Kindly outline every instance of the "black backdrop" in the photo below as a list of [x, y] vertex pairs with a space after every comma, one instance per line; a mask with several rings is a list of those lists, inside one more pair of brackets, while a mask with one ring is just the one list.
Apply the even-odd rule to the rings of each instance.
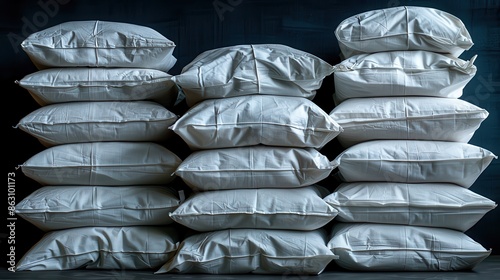
[[[17, 166], [44, 148], [38, 141], [20, 130], [13, 128], [21, 118], [39, 107], [26, 91], [13, 82], [37, 70], [18, 44], [29, 34], [66, 21], [94, 19], [132, 23], [151, 27], [176, 43], [174, 54], [178, 59], [177, 64], [168, 72], [173, 75], [179, 74], [182, 68], [203, 51], [229, 45], [257, 43], [275, 43], [284, 44], [314, 54], [333, 65], [340, 62], [338, 45], [333, 31], [342, 20], [352, 15], [369, 10], [401, 5], [426, 6], [444, 10], [460, 18], [467, 27], [475, 43], [471, 49], [460, 56], [466, 60], [478, 53], [478, 58], [475, 63], [478, 69], [476, 76], [467, 86], [462, 98], [489, 111], [489, 115], [470, 142], [500, 155], [500, 125], [499, 121], [500, 95], [499, 63], [500, 49], [499, 0], [444, 1], [406, 0], [324, 1], [316, 0], [301, 1], [297, 0], [197, 0], [181, 1], [159, 0], [126, 1], [110, 0], [17, 0], [2, 2], [0, 21], [1, 42], [0, 63], [1, 92], [7, 98], [3, 101], [4, 113], [7, 117], [3, 124], [3, 134], [7, 143], [3, 145], [7, 173], [15, 172], [15, 197], [18, 202], [41, 185], [25, 177]], [[478, 224], [466, 233], [487, 248], [493, 248], [493, 254], [500, 254], [500, 209], [495, 209], [487, 214]], [[497, 202], [500, 202], [500, 160], [494, 160], [473, 186], [472, 190]], [[43, 232], [21, 219], [17, 219], [15, 229], [16, 261], [36, 242], [42, 237]], [[331, 96], [334, 86], [331, 76], [326, 78], [314, 101], [328, 113], [334, 106]], [[190, 152], [181, 140], [174, 138], [167, 145], [182, 158], [186, 157]], [[4, 259], [7, 253], [8, 222], [5, 218], [0, 232], [1, 254]], [[321, 152], [332, 159], [342, 150], [334, 139]], [[319, 184], [334, 188], [337, 181], [330, 177]], [[181, 115], [187, 108], [183, 103], [171, 110]], [[1, 210], [6, 216], [8, 210], [5, 198]], [[8, 187], [1, 191], [3, 197], [8, 196]]]

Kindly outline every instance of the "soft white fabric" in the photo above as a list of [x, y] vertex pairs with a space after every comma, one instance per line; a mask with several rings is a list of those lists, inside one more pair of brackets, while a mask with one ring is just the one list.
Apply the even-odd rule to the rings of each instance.
[[332, 74], [332, 66], [316, 56], [287, 46], [274, 44], [259, 44], [255, 45], [239, 45], [215, 49], [203, 52], [190, 63], [184, 67], [181, 74], [173, 78], [181, 86], [186, 95], [186, 101], [190, 107], [203, 100], [215, 98], [231, 97], [252, 94], [264, 94], [296, 96], [312, 99], [325, 77]]
[[153, 100], [165, 106], [172, 106], [177, 96], [177, 88], [174, 82], [171, 80], [172, 76], [164, 72], [154, 69], [126, 68], [81, 68], [54, 68], [42, 70], [27, 75], [19, 81], [19, 85], [27, 90], [35, 100], [42, 106], [55, 103], [82, 101], [117, 101], [140, 100]]
[[287, 229], [292, 230], [315, 230], [329, 223], [337, 215], [337, 211], [321, 199], [329, 193], [327, 189], [319, 186], [308, 186], [308, 187], [289, 189], [240, 189], [198, 192], [184, 202], [174, 211], [169, 215], [173, 220], [189, 228], [199, 231], [210, 231], [233, 228]]
[[254, 188], [292, 188], [306, 186], [316, 183], [325, 178], [332, 172], [334, 166], [324, 155], [312, 148], [300, 148], [257, 146], [206, 150], [194, 152], [184, 159], [175, 172], [177, 176], [181, 177], [185, 183], [195, 190], [212, 190]]
[[118, 185], [161, 185], [166, 184], [173, 180], [173, 173], [181, 162], [180, 158], [166, 148], [156, 143], [142, 142], [94, 142], [60, 145], [46, 149], [36, 154], [26, 161], [21, 167], [24, 174], [43, 185]]
[[424, 51], [393, 51], [368, 54], [362, 54], [351, 57], [334, 66], [334, 75], [335, 89], [334, 100], [337, 105], [346, 99], [364, 97], [403, 96], [428, 96], [458, 98], [462, 95], [462, 90], [475, 75], [477, 68], [474, 64], [475, 56], [469, 62], [447, 55]]
[[325, 201], [340, 212], [335, 220], [343, 222], [363, 222], [438, 227], [448, 228], [462, 231], [466, 231], [474, 225], [489, 211], [495, 208], [497, 204], [489, 199], [457, 185], [446, 183], [424, 183], [414, 184], [383, 182], [356, 182], [354, 183], [343, 183], [331, 194], [324, 198]]
[[491, 254], [491, 250], [485, 248], [462, 232], [449, 229], [398, 225], [392, 225], [357, 223], [346, 224], [342, 223], [334, 225], [328, 246], [339, 258], [334, 261], [342, 267], [351, 270], [376, 271], [448, 271], [472, 269]]
[[343, 128], [343, 132], [337, 137], [342, 146], [348, 147], [361, 142], [380, 139], [435, 140], [461, 142], [468, 142], [483, 121], [490, 115], [486, 110], [460, 99], [429, 97], [378, 97], [374, 98], [355, 98], [346, 100], [334, 108], [329, 115]]
[[93, 269], [150, 269], [159, 267], [169, 260], [174, 254], [178, 246], [179, 239], [176, 231], [170, 227], [146, 226], [133, 226], [129, 227], [87, 227], [59, 230], [46, 233], [39, 242], [34, 245], [19, 261], [16, 268], [17, 271], [30, 270], [65, 270], [82, 268]]
[[341, 152], [333, 162], [337, 166], [343, 180], [347, 182], [367, 181], [415, 183], [453, 183], [466, 188], [470, 187], [496, 156], [492, 152], [480, 147], [465, 143], [437, 141], [397, 140], [374, 140], [355, 145]]
[[156, 69], [166, 72], [171, 69], [176, 62], [176, 58], [172, 54], [176, 44], [158, 32], [148, 27], [127, 23], [93, 20], [89, 21], [77, 21], [65, 22], [34, 33], [29, 36], [20, 44], [38, 69], [54, 67], [127, 67]]
[[47, 147], [60, 144], [104, 141], [148, 141], [157, 142], [166, 140], [171, 134], [169, 127], [177, 120], [177, 116], [161, 105], [153, 101], [103, 102], [73, 102], [53, 104], [42, 107], [32, 112], [20, 120], [18, 127], [36, 138]]
[[441, 53], [449, 53], [457, 57], [465, 50], [470, 49], [473, 44], [472, 39], [466, 27], [460, 19], [446, 12], [428, 7], [401, 6], [369, 11], [354, 15], [342, 21], [335, 30], [335, 35], [338, 41], [343, 57], [347, 58], [360, 53], [370, 53], [397, 50], [424, 50]]
[[339, 134], [343, 130], [332, 118], [317, 105], [308, 99], [299, 97], [260, 95], [249, 95], [220, 99], [205, 100], [189, 110], [170, 128], [177, 134], [194, 150], [199, 149], [208, 149], [255, 145], [260, 144], [275, 146], [304, 147], [310, 147], [321, 148]]
[[169, 188], [162, 186], [47, 186], [38, 189], [19, 202], [16, 206], [16, 214], [45, 231], [77, 227], [98, 226], [166, 225], [173, 222], [168, 215], [178, 207], [180, 201]]
[[159, 269], [156, 273], [176, 272], [181, 273], [233, 274], [251, 273], [260, 274], [311, 274], [316, 275], [321, 273], [329, 262], [337, 257], [326, 247], [326, 234], [324, 230], [305, 231], [252, 229], [229, 229], [225, 230], [197, 234], [187, 238], [181, 243], [175, 256], [167, 263]]

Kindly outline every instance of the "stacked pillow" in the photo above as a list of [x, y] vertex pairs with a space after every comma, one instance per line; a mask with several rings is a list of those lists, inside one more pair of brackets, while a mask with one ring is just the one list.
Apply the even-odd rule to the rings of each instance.
[[186, 142], [193, 152], [180, 164], [175, 172], [194, 192], [170, 216], [174, 221], [198, 232], [184, 240], [174, 258], [163, 266], [158, 272], [199, 273], [223, 274], [236, 273], [282, 274], [286, 273], [319, 274], [335, 256], [326, 246], [326, 233], [322, 227], [328, 224], [338, 213], [322, 199], [329, 193], [324, 188], [314, 184], [330, 175], [333, 164], [317, 150], [341, 133], [341, 127], [312, 100], [324, 77], [331, 74], [332, 68], [329, 64], [310, 54], [281, 45], [241, 45], [206, 51], [183, 69], [181, 74], [173, 77], [185, 94], [187, 103], [191, 108], [170, 128]]
[[81, 21], [64, 23], [30, 35], [21, 45], [40, 71], [28, 75], [19, 82], [42, 107], [29, 114], [19, 122], [18, 127], [38, 139], [47, 148], [28, 159], [21, 167], [24, 174], [43, 186], [26, 197], [16, 205], [16, 213], [42, 230], [47, 231], [46, 235], [24, 255], [17, 265], [17, 270], [60, 270], [81, 268], [118, 269], [147, 269], [157, 268], [170, 259], [178, 247], [179, 237], [169, 214], [177, 208], [181, 201], [169, 184], [175, 178], [171, 175], [181, 162], [180, 158], [161, 144], [171, 133], [168, 128], [178, 117], [167, 109], [177, 97], [177, 87], [167, 72], [177, 60], [172, 55], [175, 44], [151, 28], [123, 23], [96, 21]]
[[339, 258], [336, 263], [345, 268], [356, 270], [459, 270], [472, 268], [491, 253], [463, 233], [475, 224], [489, 211], [497, 206], [494, 202], [468, 189], [496, 156], [488, 150], [467, 143], [488, 115], [487, 111], [460, 99], [463, 89], [475, 74], [474, 57], [469, 61], [458, 59], [460, 54], [472, 46], [472, 40], [463, 23], [457, 18], [443, 11], [421, 7], [396, 7], [366, 12], [349, 18], [339, 24], [336, 33], [344, 60], [334, 67], [335, 91], [334, 99], [337, 106], [329, 114], [345, 129], [337, 139], [346, 149], [334, 160], [343, 183], [324, 200], [339, 211], [328, 245]]

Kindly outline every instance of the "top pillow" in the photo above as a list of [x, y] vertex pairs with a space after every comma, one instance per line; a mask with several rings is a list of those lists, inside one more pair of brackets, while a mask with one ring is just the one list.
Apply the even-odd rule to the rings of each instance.
[[166, 72], [172, 68], [177, 59], [172, 55], [175, 44], [156, 31], [148, 27], [124, 23], [93, 20], [94, 21], [76, 21], [63, 23], [32, 34], [21, 43], [21, 47], [28, 55], [37, 68], [42, 69], [54, 67], [126, 67], [159, 69]]
[[313, 99], [316, 91], [321, 85], [324, 78], [334, 72], [332, 66], [314, 55], [282, 45], [270, 44], [262, 45], [239, 45], [211, 50], [204, 52], [194, 59], [191, 63], [184, 67], [181, 74], [173, 78], [182, 88], [186, 95], [186, 101], [190, 107], [205, 99], [230, 97], [253, 94], [265, 94], [295, 96]]
[[436, 9], [424, 7], [401, 6], [364, 12], [350, 17], [341, 22], [335, 31], [343, 57], [348, 58], [356, 54], [400, 50], [424, 50], [441, 53], [449, 53], [456, 57], [472, 47], [473, 43], [470, 34], [460, 19], [448, 13]]

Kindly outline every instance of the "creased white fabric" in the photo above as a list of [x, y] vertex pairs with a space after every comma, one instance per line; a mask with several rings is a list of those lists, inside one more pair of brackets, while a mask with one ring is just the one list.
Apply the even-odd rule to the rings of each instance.
[[162, 71], [154, 69], [128, 68], [92, 68], [80, 67], [78, 68], [54, 68], [42, 70], [27, 75], [19, 81], [19, 85], [27, 90], [35, 100], [42, 106], [55, 103], [86, 101], [120, 101], [143, 100], [152, 100], [166, 106], [173, 105], [177, 97], [177, 88], [174, 82], [171, 80], [172, 76]]
[[348, 148], [338, 155], [334, 161], [344, 181], [349, 182], [366, 181], [416, 183], [453, 183], [467, 188], [471, 186], [496, 156], [491, 152], [485, 149], [471, 144], [454, 142], [414, 140], [375, 140], [358, 144]]
[[128, 23], [92, 20], [90, 21], [72, 21], [59, 24], [31, 34], [21, 43], [21, 47], [28, 55], [37, 68], [42, 69], [54, 67], [127, 67], [156, 69], [166, 72], [172, 68], [177, 60], [172, 54], [175, 47], [174, 43], [152, 28]]
[[356, 182], [352, 183], [343, 183], [331, 194], [324, 198], [325, 201], [340, 212], [335, 219], [341, 222], [361, 222], [439, 227], [448, 228], [462, 231], [466, 231], [479, 221], [486, 213], [496, 207], [495, 202], [472, 191], [454, 184], [444, 183], [421, 183], [415, 184], [384, 182]]
[[332, 118], [317, 105], [308, 99], [299, 97], [260, 95], [249, 95], [220, 99], [212, 99], [201, 102], [190, 109], [173, 124], [170, 128], [183, 139], [192, 150], [248, 146], [260, 144], [275, 146], [300, 147], [308, 147], [321, 148], [338, 135], [343, 130]]
[[251, 273], [260, 274], [319, 274], [325, 269], [326, 265], [337, 257], [326, 247], [326, 232], [322, 229], [310, 231], [274, 230], [266, 229], [229, 229], [225, 230], [196, 234], [188, 237], [182, 241], [176, 254], [171, 260], [160, 268], [156, 273], [176, 272], [181, 273], [233, 274]]
[[174, 76], [174, 80], [181, 86], [186, 95], [186, 100], [189, 106], [192, 106], [205, 99], [231, 97], [252, 94], [264, 94], [294, 96], [312, 99], [325, 77], [332, 74], [332, 66], [323, 60], [313, 55], [284, 45], [272, 44], [257, 44], [255, 45], [239, 45], [215, 49], [206, 51], [197, 56], [193, 61], [184, 67], [180, 75]]
[[167, 140], [171, 135], [169, 127], [177, 120], [177, 116], [158, 103], [150, 101], [131, 101], [95, 102], [90, 101], [86, 102], [73, 102], [53, 104], [42, 107], [30, 113], [20, 120], [17, 127], [35, 137], [44, 145], [48, 147], [61, 144], [106, 141], [146, 141], [157, 142]]
[[175, 178], [172, 174], [181, 162], [180, 158], [168, 149], [156, 143], [144, 142], [92, 142], [60, 145], [46, 149], [36, 154], [20, 166], [24, 174], [43, 185], [118, 185], [160, 185], [167, 184]]
[[472, 269], [491, 254], [491, 250], [487, 250], [478, 243], [462, 232], [449, 229], [428, 227], [358, 223], [341, 223], [334, 225], [328, 246], [339, 258], [334, 261], [342, 267], [351, 270], [374, 271], [448, 271]]
[[488, 111], [463, 100], [447, 98], [413, 96], [411, 97], [390, 97], [356, 98], [346, 100], [334, 108], [329, 115], [343, 128], [343, 132], [337, 137], [342, 146], [347, 147], [370, 140], [389, 139], [430, 140], [461, 142], [467, 143], [472, 137], [481, 124], [489, 115]]
[[57, 230], [68, 228], [94, 226], [128, 226], [151, 225], [166, 225], [173, 222], [168, 215], [178, 207], [180, 201], [170, 188], [161, 186], [46, 186], [36, 190], [21, 201], [16, 206], [16, 214], [44, 231]]
[[370, 53], [397, 50], [425, 50], [440, 53], [449, 53], [456, 57], [472, 47], [473, 41], [467, 29], [461, 20], [455, 16], [441, 10], [425, 7], [403, 6], [367, 11], [350, 17], [342, 21], [337, 27], [335, 32], [343, 57], [347, 58], [360, 53]]
[[288, 229], [293, 230], [314, 230], [324, 226], [336, 216], [338, 211], [321, 199], [329, 193], [325, 188], [316, 185], [301, 188], [285, 189], [239, 189], [198, 192], [184, 202], [169, 215], [173, 220], [185, 226], [198, 231], [211, 231], [232, 228]]
[[31, 270], [65, 270], [82, 268], [93, 269], [150, 269], [159, 267], [170, 259], [178, 248], [179, 238], [176, 229], [169, 227], [145, 226], [132, 226], [130, 227], [85, 227], [52, 231], [45, 234], [40, 241], [33, 246], [19, 261], [16, 267], [16, 271]]
[[381, 52], [369, 54], [362, 54], [351, 57], [334, 66], [334, 73], [335, 91], [334, 98], [336, 105], [349, 98], [396, 96], [428, 96], [454, 98], [458, 98], [462, 95], [462, 91], [467, 84], [475, 75], [477, 70], [474, 64], [475, 56], [469, 62], [448, 55], [425, 51], [393, 51], [391, 52]]
[[293, 188], [311, 185], [327, 177], [335, 167], [328, 158], [313, 148], [300, 148], [257, 146], [204, 150], [194, 152], [184, 159], [175, 172], [187, 185], [196, 190], [215, 190], [245, 188]]

